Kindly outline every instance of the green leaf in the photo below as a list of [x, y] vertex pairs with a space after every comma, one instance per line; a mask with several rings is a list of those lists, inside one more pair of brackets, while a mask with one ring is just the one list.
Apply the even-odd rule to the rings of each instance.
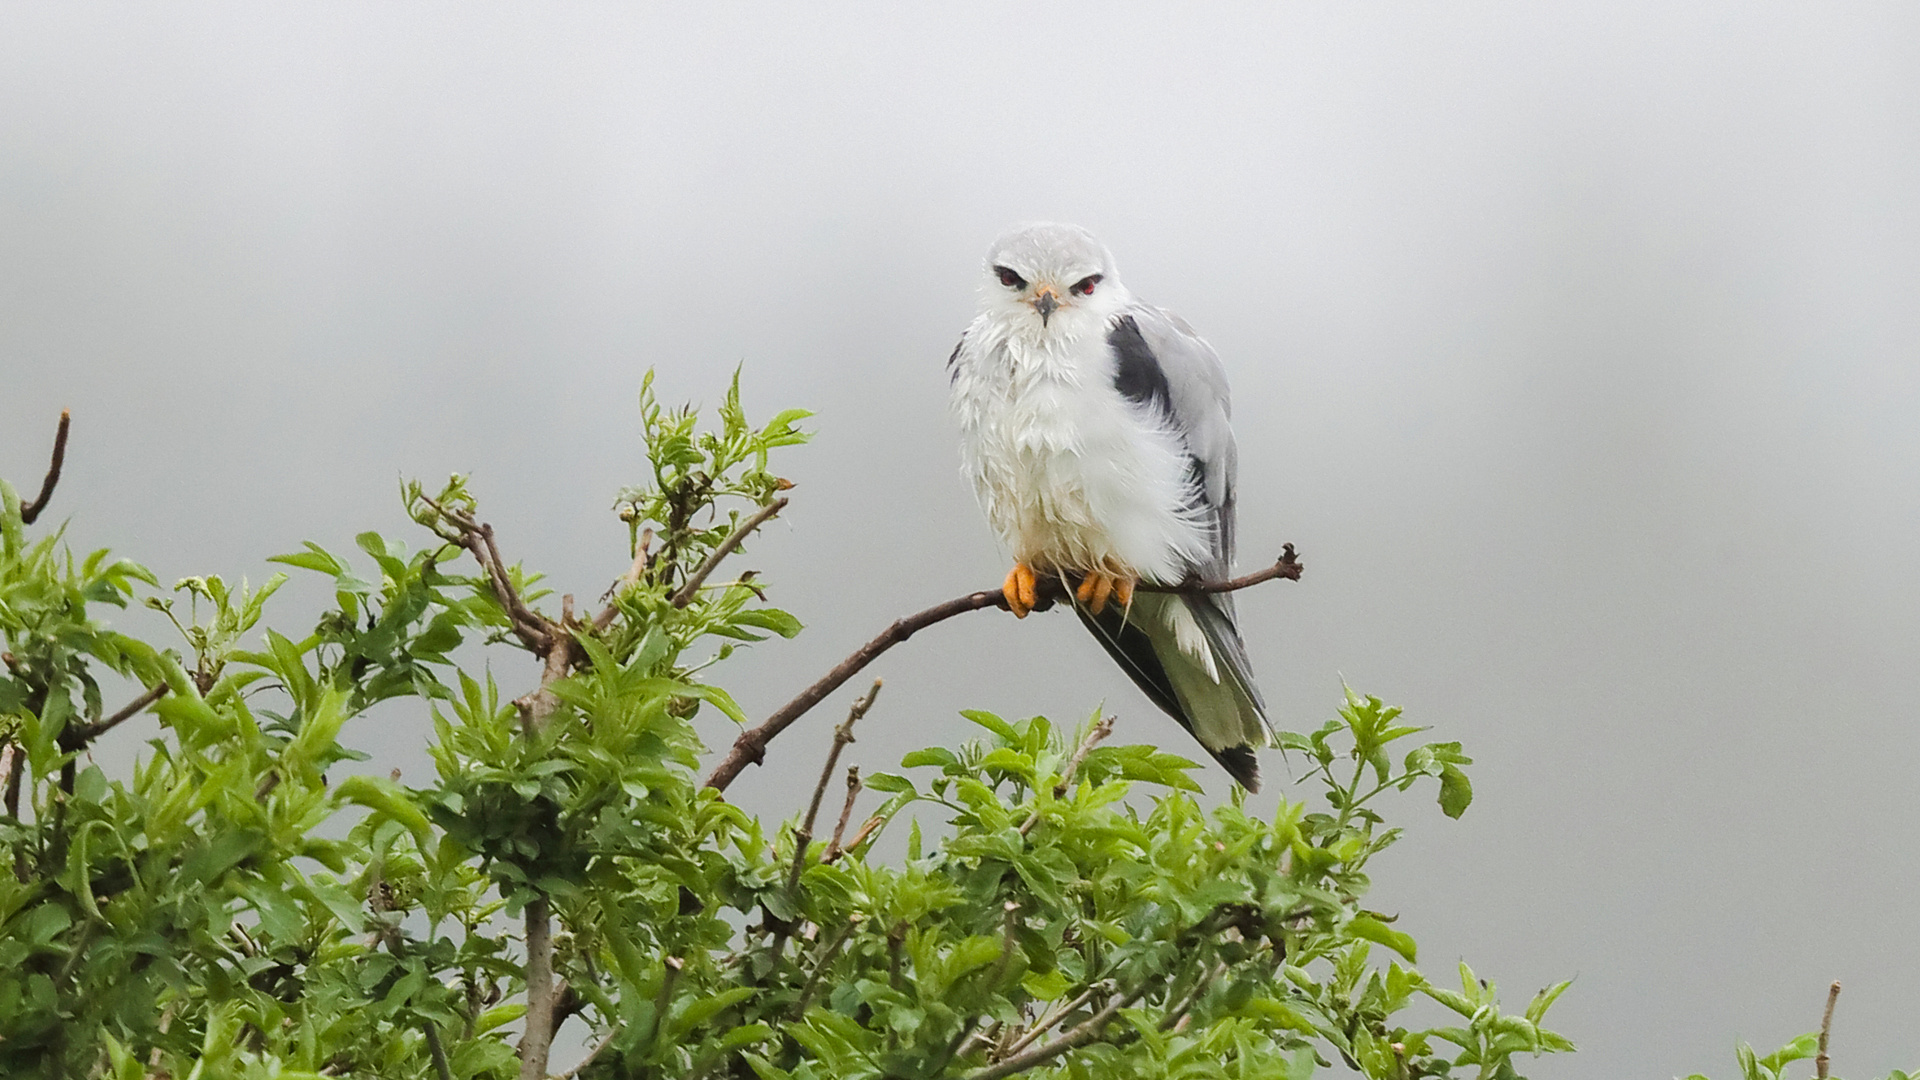
[[972, 722], [986, 729], [1010, 743], [1018, 743], [1020, 739], [1018, 733], [1012, 725], [998, 716], [989, 712], [974, 710], [962, 710], [960, 715]]
[[1441, 767], [1438, 803], [1446, 817], [1459, 819], [1472, 801], [1472, 786], [1466, 774], [1453, 764], [1446, 764]]
[[1417, 942], [1410, 935], [1396, 930], [1369, 916], [1361, 915], [1353, 918], [1347, 928], [1356, 937], [1387, 946], [1410, 962], [1416, 961]]

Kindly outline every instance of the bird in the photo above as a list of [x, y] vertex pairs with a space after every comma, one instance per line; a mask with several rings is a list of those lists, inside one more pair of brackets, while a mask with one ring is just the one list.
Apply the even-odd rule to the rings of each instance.
[[1001, 591], [1009, 610], [1022, 619], [1040, 603], [1039, 581], [1052, 577], [1066, 586], [1079, 619], [1147, 697], [1186, 729], [1230, 775], [1251, 793], [1260, 787], [1256, 749], [1272, 745], [1272, 731], [1238, 626], [1230, 593], [1141, 591], [1137, 585], [1173, 586], [1228, 577], [1234, 553], [1236, 457], [1225, 371], [1215, 350], [1180, 317], [1136, 299], [1120, 280], [1111, 251], [1081, 226], [1041, 222], [1014, 228], [990, 245], [977, 312], [948, 359], [951, 405], [960, 433], [962, 467], [992, 528], [1014, 557]]

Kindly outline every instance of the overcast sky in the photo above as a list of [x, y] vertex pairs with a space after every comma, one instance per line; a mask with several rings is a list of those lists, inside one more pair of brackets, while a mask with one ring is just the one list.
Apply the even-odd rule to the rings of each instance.
[[[1067, 5], [404, 5], [0, 6], [0, 475], [35, 484], [58, 409], [75, 410], [74, 445], [55, 509], [81, 546], [112, 545], [160, 573], [266, 576], [265, 555], [374, 528], [405, 534], [395, 481], [468, 471], [505, 548], [570, 592], [596, 595], [626, 562], [612, 492], [639, 477], [634, 395], [648, 366], [667, 399], [713, 403], [738, 364], [752, 411], [812, 407], [819, 439], [788, 457], [794, 505], [749, 553], [809, 632], [755, 649], [724, 677], [751, 713], [764, 714], [897, 615], [1000, 580], [1006, 565], [960, 477], [941, 364], [970, 316], [986, 244], [1018, 220], [1069, 219], [1103, 237], [1135, 292], [1184, 315], [1218, 346], [1235, 386], [1245, 564], [1297, 543], [1308, 575], [1240, 598], [1248, 647], [1280, 726], [1308, 730], [1333, 712], [1343, 679], [1467, 745], [1478, 799], [1460, 823], [1409, 797], [1410, 838], [1379, 866], [1377, 906], [1400, 912], [1437, 978], [1464, 955], [1518, 1007], [1542, 984], [1577, 975], [1555, 1018], [1582, 1052], [1534, 1064], [1533, 1076], [1607, 1078], [1731, 1072], [1736, 1038], [1770, 1047], [1815, 1026], [1829, 979], [1846, 982], [1834, 1028], [1835, 1072], [1863, 1077], [1920, 1059], [1920, 7], [1827, 3]], [[907, 748], [971, 737], [961, 707], [1078, 719], [1105, 700], [1126, 738], [1193, 752], [1064, 613], [1019, 622], [986, 612], [932, 629], [877, 665], [889, 686], [850, 753], [865, 769], [892, 767]], [[738, 794], [757, 810], [792, 813], [814, 777], [839, 700], [791, 732]], [[424, 781], [426, 719], [408, 712], [348, 736]], [[316, 613], [314, 591], [288, 589], [278, 618], [296, 627]]]

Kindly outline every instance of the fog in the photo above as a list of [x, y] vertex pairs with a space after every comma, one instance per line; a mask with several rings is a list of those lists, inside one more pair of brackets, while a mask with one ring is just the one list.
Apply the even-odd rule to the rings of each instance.
[[[1465, 956], [1518, 1007], [1541, 985], [1576, 976], [1554, 1019], [1582, 1051], [1532, 1063], [1532, 1076], [1596, 1078], [1732, 1072], [1736, 1038], [1771, 1047], [1817, 1026], [1828, 980], [1846, 983], [1834, 1026], [1835, 1072], [1859, 1077], [1920, 1064], [1920, 663], [1920, 10], [1908, 4], [828, 5], [7, 5], [0, 40], [0, 476], [37, 484], [59, 409], [75, 413], [67, 475], [50, 511], [80, 547], [113, 546], [161, 575], [267, 576], [265, 557], [311, 539], [341, 550], [364, 528], [408, 535], [396, 481], [468, 472], [505, 549], [570, 593], [596, 596], [626, 565], [612, 493], [640, 476], [635, 394], [648, 367], [666, 399], [715, 404], [737, 365], [754, 415], [807, 406], [818, 439], [787, 456], [794, 504], [746, 555], [808, 632], [746, 652], [719, 675], [752, 714], [765, 714], [899, 614], [999, 581], [1007, 566], [959, 474], [942, 364], [972, 312], [986, 244], [1015, 221], [1068, 219], [1103, 237], [1135, 293], [1184, 315], [1219, 348], [1234, 384], [1245, 567], [1296, 543], [1307, 575], [1241, 596], [1243, 631], [1278, 724], [1308, 730], [1333, 713], [1344, 682], [1467, 744], [1478, 798], [1459, 823], [1408, 796], [1409, 839], [1378, 865], [1377, 907], [1399, 913], [1437, 979]], [[1105, 701], [1126, 739], [1192, 750], [1069, 617], [979, 614], [929, 630], [881, 661], [887, 688], [847, 760], [887, 769], [909, 748], [970, 737], [962, 707], [1077, 720]], [[787, 734], [736, 793], [754, 809], [786, 815], [802, 804], [851, 687]], [[403, 712], [347, 736], [423, 780], [426, 718]], [[322, 597], [292, 585], [270, 611], [298, 626]], [[148, 732], [130, 723], [101, 754], [132, 755]], [[1272, 754], [1270, 791], [1299, 796]], [[719, 750], [732, 727], [707, 716], [701, 729]]]

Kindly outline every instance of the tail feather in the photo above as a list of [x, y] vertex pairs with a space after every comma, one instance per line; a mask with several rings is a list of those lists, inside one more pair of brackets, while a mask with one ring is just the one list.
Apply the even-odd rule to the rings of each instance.
[[[1235, 780], [1251, 791], [1258, 791], [1259, 779], [1255, 748], [1271, 744], [1264, 706], [1252, 679], [1244, 648], [1230, 616], [1204, 598], [1137, 593], [1130, 612], [1111, 605], [1098, 616], [1076, 602], [1074, 610], [1107, 651], [1150, 699], [1182, 725]], [[1182, 635], [1211, 655], [1197, 656], [1181, 646]], [[1199, 641], [1180, 633], [1182, 622], [1200, 631]]]

